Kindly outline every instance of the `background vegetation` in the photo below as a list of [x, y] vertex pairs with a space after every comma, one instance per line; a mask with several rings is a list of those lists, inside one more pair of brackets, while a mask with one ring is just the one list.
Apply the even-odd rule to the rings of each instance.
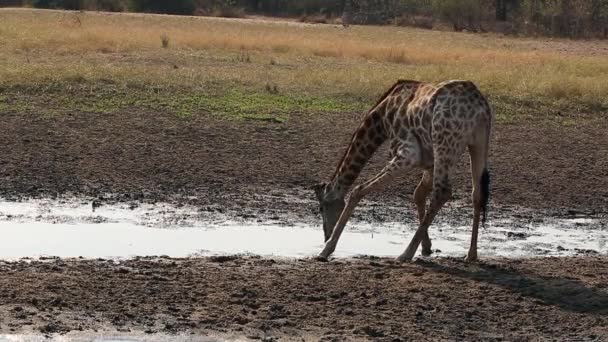
[[0, 6], [16, 6], [23, 5], [41, 8], [59, 8], [77, 10], [129, 11], [194, 15], [207, 15], [227, 17], [240, 17], [250, 14], [297, 17], [304, 21], [320, 23], [345, 21], [352, 24], [390, 24], [428, 28], [439, 28], [460, 31], [464, 30], [477, 32], [494, 31], [508, 34], [557, 36], [574, 38], [585, 37], [608, 37], [608, 0], [170, 0], [0, 0]]
[[499, 119], [505, 121], [527, 118], [549, 118], [560, 121], [561, 113], [587, 113], [601, 119], [608, 107], [608, 60], [605, 56], [608, 43], [600, 41], [542, 40], [429, 30], [392, 26], [353, 26], [346, 28], [329, 25], [314, 25], [292, 21], [256, 20], [133, 14], [51, 11], [24, 9], [1, 9], [0, 17], [0, 60], [5, 61], [0, 71], [0, 108], [29, 112], [42, 108], [51, 115], [71, 110], [105, 112], [142, 108], [148, 111], [170, 111], [184, 118], [202, 112], [240, 118], [254, 116], [281, 121], [292, 115], [320, 115], [324, 113], [362, 113], [398, 78], [437, 82], [449, 79], [468, 79], [474, 81], [491, 99], [497, 110]]

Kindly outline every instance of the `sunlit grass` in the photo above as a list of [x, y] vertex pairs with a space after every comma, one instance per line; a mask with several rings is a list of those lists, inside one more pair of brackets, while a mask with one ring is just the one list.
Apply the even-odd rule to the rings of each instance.
[[590, 106], [608, 106], [608, 57], [563, 54], [546, 49], [537, 49], [527, 41], [468, 34], [439, 32], [393, 27], [351, 27], [345, 30], [341, 26], [155, 15], [86, 13], [16, 9], [0, 10], [0, 86], [7, 88], [24, 88], [42, 91], [110, 82], [116, 87], [181, 90], [196, 92], [212, 87], [229, 89], [235, 87], [263, 93], [266, 84], [275, 84], [282, 94], [297, 94], [309, 96], [335, 96], [343, 100], [370, 101], [380, 94], [398, 78], [438, 81], [449, 79], [468, 79], [474, 81], [487, 94], [500, 98], [578, 103]]

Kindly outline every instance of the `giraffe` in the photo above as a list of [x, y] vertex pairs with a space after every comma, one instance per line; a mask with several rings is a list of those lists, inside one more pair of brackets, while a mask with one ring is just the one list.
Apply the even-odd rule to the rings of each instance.
[[[386, 185], [396, 176], [414, 168], [421, 169], [424, 173], [414, 192], [413, 200], [417, 209], [419, 225], [407, 248], [397, 259], [401, 261], [411, 261], [421, 243], [423, 255], [430, 255], [432, 245], [428, 233], [428, 228], [443, 205], [450, 199], [452, 194], [450, 176], [458, 160], [468, 147], [472, 181], [473, 222], [471, 241], [466, 261], [477, 261], [477, 240], [480, 217], [483, 212], [482, 223], [485, 223], [489, 193], [489, 173], [487, 167], [491, 129], [494, 119], [493, 109], [485, 98], [471, 81], [453, 80], [432, 84], [409, 80], [399, 80], [382, 96], [365, 116], [353, 136], [330, 181], [316, 185], [314, 189], [319, 200], [325, 239], [325, 245], [318, 258], [325, 261], [334, 251], [340, 236], [355, 207], [365, 195]], [[389, 160], [380, 173], [352, 190], [346, 202], [345, 197], [365, 165], [381, 144], [389, 140]], [[426, 204], [429, 193], [430, 199], [427, 209]]]

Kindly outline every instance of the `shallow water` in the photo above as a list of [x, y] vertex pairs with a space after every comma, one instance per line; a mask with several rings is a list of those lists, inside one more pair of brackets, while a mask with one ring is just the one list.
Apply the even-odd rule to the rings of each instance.
[[[94, 211], [89, 203], [74, 201], [44, 201], [0, 202], [0, 258], [7, 259], [44, 256], [101, 258], [123, 258], [137, 256], [167, 255], [173, 257], [185, 257], [199, 255], [248, 254], [279, 257], [308, 257], [316, 255], [323, 245], [321, 228], [311, 224], [295, 223], [288, 226], [273, 222], [238, 222], [216, 217], [210, 219], [192, 214], [197, 209], [186, 207], [177, 208], [165, 204], [130, 207], [126, 204], [100, 207]], [[480, 230], [479, 256], [529, 257], [538, 256], [562, 256], [587, 253], [608, 255], [608, 232], [604, 221], [587, 218], [570, 219], [546, 219], [536, 223], [523, 223], [504, 219], [493, 221], [489, 227]], [[377, 224], [361, 223], [348, 224], [333, 256], [344, 257], [367, 255], [394, 257], [402, 253], [416, 227], [414, 222]], [[470, 240], [470, 223], [457, 225], [439, 222], [429, 230], [436, 256], [465, 256]]]

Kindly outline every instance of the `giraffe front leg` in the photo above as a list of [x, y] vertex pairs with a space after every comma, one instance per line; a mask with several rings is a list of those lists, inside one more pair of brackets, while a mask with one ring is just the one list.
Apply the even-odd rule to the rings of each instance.
[[320, 254], [318, 255], [317, 259], [322, 260], [327, 260], [331, 254], [335, 251], [338, 241], [345, 226], [348, 220], [352, 214], [356, 206], [362, 197], [363, 196], [361, 186], [357, 186], [353, 191], [349, 198], [347, 203], [341, 214], [339, 219], [336, 224], [331, 235]]
[[422, 248], [421, 251], [421, 255], [424, 256], [429, 257], [432, 253], [432, 243], [429, 236], [428, 231], [426, 229], [425, 233], [422, 238], [421, 243]]
[[325, 260], [334, 252], [341, 234], [347, 222], [359, 201], [372, 190], [379, 189], [393, 179], [398, 170], [402, 170], [413, 165], [417, 160], [415, 155], [411, 153], [405, 154], [401, 153], [393, 158], [385, 167], [381, 172], [370, 180], [361, 185], [356, 187], [352, 192], [349, 198], [346, 206], [342, 212], [338, 221], [329, 239], [326, 243], [321, 253], [319, 254], [318, 259]]
[[[426, 200], [428, 195], [432, 189], [432, 170], [426, 170], [414, 193], [414, 202], [416, 206], [418, 214], [419, 223], [422, 223], [425, 216], [425, 212]], [[430, 256], [432, 252], [431, 248], [432, 244], [427, 230], [422, 236], [421, 241], [422, 245], [422, 249], [421, 254], [424, 256]]]

